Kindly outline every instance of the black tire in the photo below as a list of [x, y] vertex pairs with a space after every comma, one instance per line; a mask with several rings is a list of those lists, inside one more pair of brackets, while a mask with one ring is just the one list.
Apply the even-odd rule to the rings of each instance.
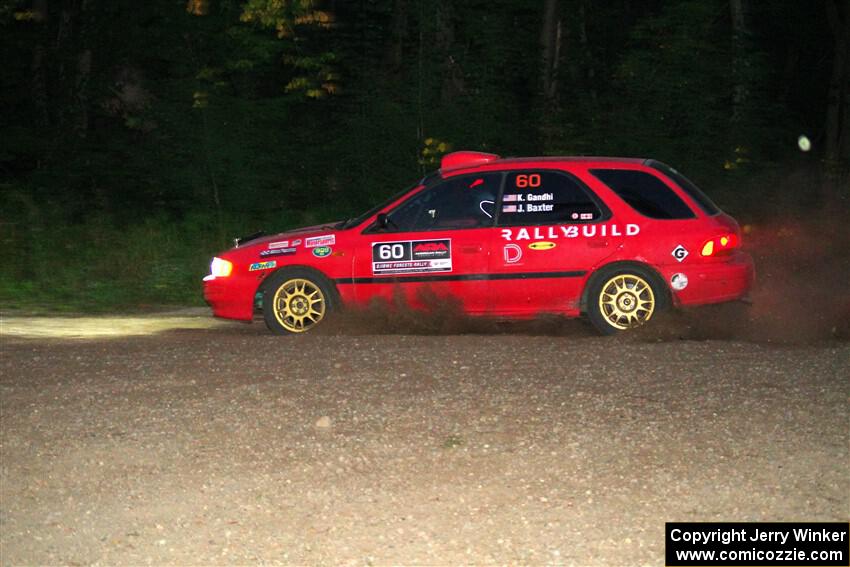
[[670, 304], [669, 293], [661, 278], [652, 270], [637, 264], [620, 264], [603, 268], [594, 274], [587, 283], [586, 304], [586, 313], [590, 322], [601, 334], [611, 335], [644, 325], [654, 316], [668, 308]]
[[269, 330], [276, 334], [284, 335], [306, 332], [314, 328], [324, 320], [337, 306], [336, 294], [332, 284], [323, 276], [314, 270], [303, 268], [285, 268], [276, 272], [264, 283], [262, 300], [264, 321]]

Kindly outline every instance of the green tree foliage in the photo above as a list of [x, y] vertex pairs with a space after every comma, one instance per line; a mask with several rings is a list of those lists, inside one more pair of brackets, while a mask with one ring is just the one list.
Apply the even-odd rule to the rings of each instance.
[[[725, 157], [728, 127], [731, 116], [731, 42], [718, 42], [715, 38], [724, 36], [723, 17], [724, 2], [717, 0], [712, 2], [688, 0], [666, 4], [658, 14], [643, 18], [633, 27], [628, 54], [621, 59], [613, 77], [614, 99], [624, 101], [612, 124], [624, 134], [617, 141], [624, 147], [615, 149], [632, 155], [649, 154], [655, 155], [666, 154], [673, 163], [680, 163], [692, 156], [702, 162], [720, 161]], [[698, 65], [700, 73], [692, 72]]]
[[280, 39], [287, 40], [287, 51], [282, 61], [296, 71], [296, 75], [286, 84], [285, 91], [303, 92], [307, 97], [318, 99], [339, 92], [339, 75], [335, 70], [336, 54], [322, 47], [322, 31], [332, 28], [334, 24], [334, 13], [320, 9], [314, 0], [248, 0], [243, 7], [240, 19], [244, 22], [253, 23], [266, 28], [273, 28]]
[[[439, 156], [450, 148], [491, 151], [508, 155], [561, 154], [617, 154], [660, 157], [706, 183], [742, 180], [791, 160], [818, 159], [833, 52], [829, 22], [822, 3], [745, 3], [750, 7], [747, 37], [736, 43], [729, 1], [720, 0], [353, 0], [341, 3], [324, 0], [0, 0], [0, 105], [0, 236], [9, 260], [0, 264], [0, 303], [22, 297], [59, 276], [63, 284], [44, 286], [63, 301], [184, 301], [198, 297], [197, 281], [209, 256], [236, 234], [352, 216], [438, 165]], [[793, 143], [802, 132], [814, 140], [814, 151], [803, 157]], [[542, 49], [546, 38], [554, 49], [546, 76]]]

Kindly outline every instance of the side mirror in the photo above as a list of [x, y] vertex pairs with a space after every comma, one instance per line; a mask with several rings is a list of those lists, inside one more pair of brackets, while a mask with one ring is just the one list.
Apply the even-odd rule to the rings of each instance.
[[389, 225], [389, 221], [387, 213], [379, 213], [376, 218], [377, 224], [378, 229], [387, 229]]

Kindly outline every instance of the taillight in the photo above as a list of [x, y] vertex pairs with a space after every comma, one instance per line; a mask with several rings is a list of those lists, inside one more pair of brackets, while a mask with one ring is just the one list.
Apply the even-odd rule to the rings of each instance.
[[702, 246], [700, 254], [704, 257], [708, 257], [722, 255], [730, 252], [738, 246], [738, 239], [735, 234], [724, 234], [708, 240]]

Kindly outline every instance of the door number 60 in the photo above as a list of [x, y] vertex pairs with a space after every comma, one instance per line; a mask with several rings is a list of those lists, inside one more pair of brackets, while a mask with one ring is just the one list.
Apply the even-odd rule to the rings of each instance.
[[399, 243], [394, 244], [384, 244], [378, 246], [378, 257], [383, 260], [396, 259], [400, 259], [404, 258], [404, 245]]

